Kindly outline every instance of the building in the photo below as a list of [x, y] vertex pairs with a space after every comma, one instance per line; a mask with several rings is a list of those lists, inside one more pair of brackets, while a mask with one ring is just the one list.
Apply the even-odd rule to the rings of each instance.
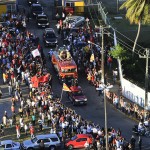
[[0, 0], [0, 16], [2, 13], [11, 12], [15, 12], [16, 10], [16, 8], [17, 0]]

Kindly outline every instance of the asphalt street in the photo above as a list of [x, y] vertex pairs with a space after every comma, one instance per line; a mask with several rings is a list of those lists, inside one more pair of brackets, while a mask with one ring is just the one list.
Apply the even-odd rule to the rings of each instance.
[[[79, 73], [79, 85], [82, 87], [83, 91], [87, 97], [88, 98], [88, 102], [86, 106], [72, 106], [71, 102], [69, 100], [64, 92], [63, 96], [62, 101], [67, 107], [70, 107], [76, 111], [76, 113], [80, 114], [84, 119], [89, 120], [95, 123], [100, 125], [102, 128], [104, 125], [104, 105], [102, 97], [99, 97], [97, 92], [96, 92], [95, 88], [88, 84], [88, 83], [85, 76], [84, 75]], [[108, 125], [108, 127], [113, 127], [116, 129], [120, 128], [122, 132], [122, 136], [126, 138], [128, 140], [131, 138], [133, 125], [136, 124], [133, 120], [131, 120], [117, 111], [109, 104], [107, 104]], [[43, 44], [42, 37], [44, 29], [38, 29], [37, 27], [34, 19], [30, 19], [30, 21], [27, 26], [28, 30], [40, 38], [40, 43], [44, 49], [44, 53], [47, 59], [47, 67], [52, 75], [53, 77], [53, 90], [55, 95], [56, 93], [59, 97], [60, 96], [62, 87], [63, 86], [59, 84], [56, 74], [52, 68], [50, 61], [48, 57], [48, 53], [50, 49], [51, 48], [45, 48]], [[50, 27], [54, 28], [56, 31], [56, 20], [52, 20], [52, 18], [54, 11], [54, 5], [53, 0], [40, 0], [40, 1], [43, 5], [45, 13], [48, 14], [50, 21]], [[6, 96], [1, 99], [0, 102], [0, 115], [1, 119], [4, 111], [5, 110], [7, 110], [8, 114], [10, 114], [10, 107], [11, 105], [10, 98], [8, 98], [8, 91], [6, 86], [1, 86]], [[143, 138], [143, 140], [144, 150], [146, 150], [150, 149], [150, 143], [148, 138]], [[26, 2], [26, 0], [20, 0], [19, 3], [21, 5], [25, 8], [26, 12], [30, 9], [29, 8]], [[58, 39], [59, 41], [59, 46], [63, 45], [59, 35]], [[2, 84], [2, 79], [0, 79], [0, 84]], [[26, 86], [22, 88], [26, 89]]]

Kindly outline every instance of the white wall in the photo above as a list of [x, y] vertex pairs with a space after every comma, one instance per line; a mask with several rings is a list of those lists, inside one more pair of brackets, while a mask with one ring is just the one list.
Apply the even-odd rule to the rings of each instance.
[[[142, 107], [144, 107], [145, 97], [145, 90], [141, 88], [127, 80], [123, 78], [122, 79], [122, 92], [123, 96]], [[150, 93], [148, 93], [148, 108], [150, 111]]]

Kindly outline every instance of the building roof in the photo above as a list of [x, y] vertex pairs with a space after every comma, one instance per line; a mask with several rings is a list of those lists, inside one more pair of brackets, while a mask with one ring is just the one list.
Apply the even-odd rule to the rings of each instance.
[[7, 4], [16, 3], [17, 0], [0, 0], [0, 4]]

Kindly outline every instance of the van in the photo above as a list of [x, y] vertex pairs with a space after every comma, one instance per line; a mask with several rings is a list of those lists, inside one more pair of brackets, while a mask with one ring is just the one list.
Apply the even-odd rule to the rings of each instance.
[[65, 20], [62, 22], [66, 23], [70, 23], [71, 24], [71, 28], [76, 27], [78, 27], [84, 25], [85, 21], [85, 17], [81, 16], [67, 16]]

